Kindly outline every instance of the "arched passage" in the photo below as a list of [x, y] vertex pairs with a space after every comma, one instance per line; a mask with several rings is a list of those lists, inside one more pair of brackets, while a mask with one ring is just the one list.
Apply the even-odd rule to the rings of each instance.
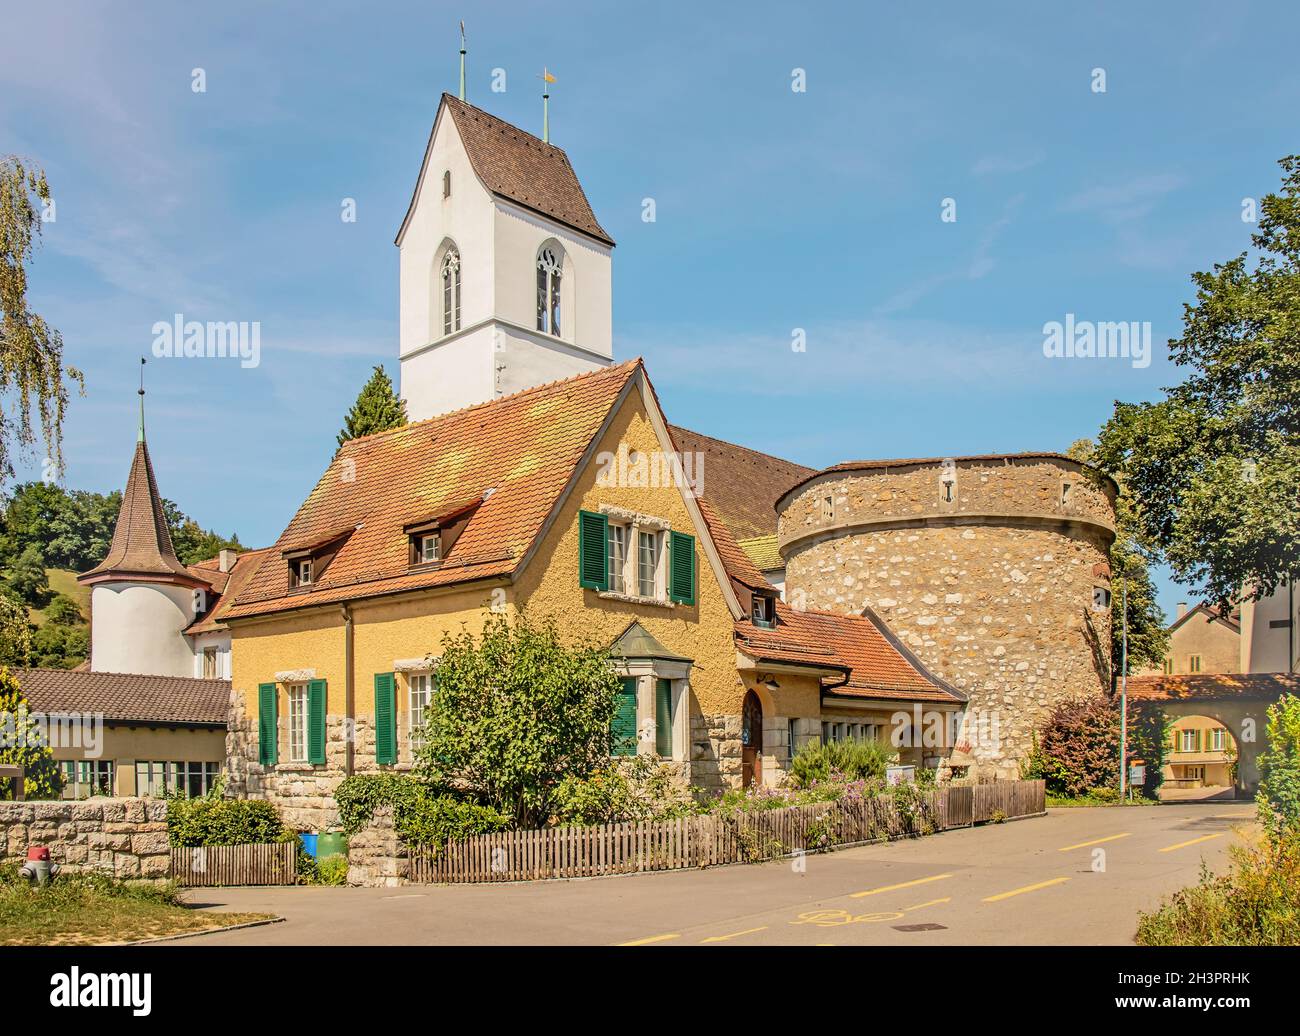
[[1166, 748], [1162, 790], [1171, 793], [1168, 797], [1191, 795], [1200, 792], [1209, 798], [1216, 790], [1224, 792], [1236, 787], [1239, 753], [1237, 740], [1232, 731], [1222, 720], [1202, 714], [1171, 717], [1169, 739]]

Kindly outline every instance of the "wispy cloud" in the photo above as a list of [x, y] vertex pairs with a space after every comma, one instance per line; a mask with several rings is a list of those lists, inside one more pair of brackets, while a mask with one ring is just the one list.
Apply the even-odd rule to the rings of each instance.
[[970, 171], [975, 176], [998, 175], [1009, 175], [1028, 170], [1042, 163], [1046, 157], [1045, 152], [1038, 150], [1030, 152], [1012, 152], [984, 156], [974, 163]]
[[1137, 176], [1123, 182], [1089, 187], [1065, 199], [1060, 207], [1063, 212], [1093, 213], [1110, 223], [1124, 223], [1140, 219], [1148, 215], [1163, 198], [1183, 186], [1185, 178], [1172, 172]]

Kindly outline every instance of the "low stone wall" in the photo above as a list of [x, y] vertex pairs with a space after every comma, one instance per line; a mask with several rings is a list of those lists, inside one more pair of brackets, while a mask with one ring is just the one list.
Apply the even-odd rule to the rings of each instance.
[[48, 846], [52, 863], [58, 864], [65, 872], [98, 871], [120, 879], [166, 879], [171, 872], [167, 828], [167, 804], [165, 800], [96, 798], [79, 801], [0, 802], [0, 860], [23, 861], [30, 846]]

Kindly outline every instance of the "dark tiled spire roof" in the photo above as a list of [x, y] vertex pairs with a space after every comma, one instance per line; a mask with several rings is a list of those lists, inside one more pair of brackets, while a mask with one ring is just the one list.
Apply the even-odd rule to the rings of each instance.
[[172, 545], [146, 442], [141, 437], [136, 446], [132, 464], [109, 552], [99, 565], [78, 577], [81, 582], [97, 581], [109, 576], [143, 576], [174, 579], [189, 585], [203, 585], [179, 560]]

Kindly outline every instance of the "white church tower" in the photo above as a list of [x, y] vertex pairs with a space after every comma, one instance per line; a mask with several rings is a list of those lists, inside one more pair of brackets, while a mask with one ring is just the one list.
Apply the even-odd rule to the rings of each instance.
[[443, 94], [410, 205], [395, 241], [400, 251], [400, 390], [411, 420], [420, 420], [612, 363], [611, 253], [615, 244], [598, 223], [564, 151], [449, 94]]

